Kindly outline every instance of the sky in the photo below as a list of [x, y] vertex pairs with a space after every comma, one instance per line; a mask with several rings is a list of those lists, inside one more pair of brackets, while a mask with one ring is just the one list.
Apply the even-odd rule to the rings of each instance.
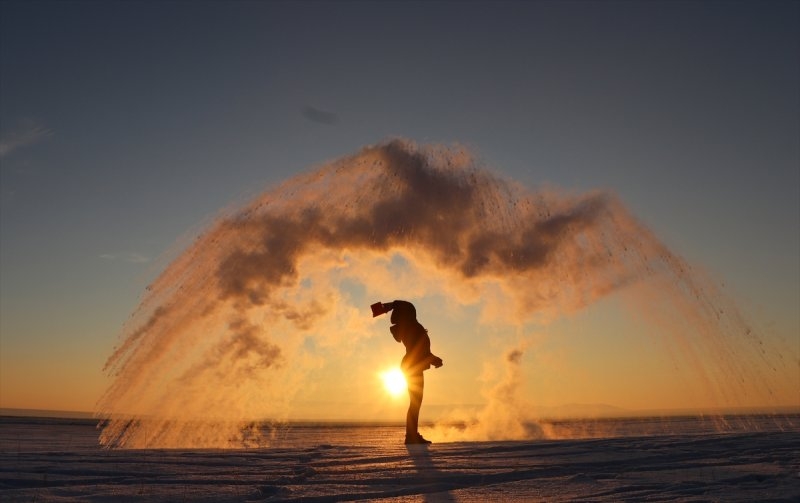
[[[707, 272], [736, 302], [766, 342], [787, 352], [780, 404], [800, 406], [800, 72], [800, 7], [794, 2], [304, 2], [5, 2], [0, 3], [0, 407], [91, 411], [112, 380], [101, 370], [147, 287], [222, 210], [242, 204], [268, 188], [367, 146], [400, 137], [422, 144], [461, 145], [492, 172], [531, 187], [557, 187], [572, 194], [597, 189], [612, 192], [674, 252]], [[569, 318], [510, 337], [525, 339], [525, 395], [536, 405], [605, 404], [630, 410], [703, 406], [673, 396], [654, 403], [650, 398], [658, 385], [638, 353], [652, 344], [638, 334], [651, 330], [613, 295]], [[502, 356], [508, 336], [472, 327], [474, 313], [451, 312], [441, 298], [419, 312], [446, 364], [429, 378], [426, 408], [480, 404], [487, 366], [474, 356], [475, 348], [493, 347]], [[402, 350], [376, 336], [356, 354], [365, 363], [352, 396], [375, 393], [376, 361], [398, 361]], [[342, 412], [307, 405], [341, 389], [342, 362], [328, 362], [312, 394], [298, 399], [298, 417], [341, 418]], [[375, 417], [392, 417], [405, 408], [401, 398]], [[589, 331], [609, 335], [602, 345], [579, 334]], [[386, 327], [376, 322], [371, 329], [382, 334]]]

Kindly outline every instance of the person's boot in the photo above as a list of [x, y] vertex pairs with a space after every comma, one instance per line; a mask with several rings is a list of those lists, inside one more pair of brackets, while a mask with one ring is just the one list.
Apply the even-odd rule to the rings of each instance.
[[405, 444], [431, 444], [432, 442], [428, 440], [423, 437], [418, 433], [406, 433]]

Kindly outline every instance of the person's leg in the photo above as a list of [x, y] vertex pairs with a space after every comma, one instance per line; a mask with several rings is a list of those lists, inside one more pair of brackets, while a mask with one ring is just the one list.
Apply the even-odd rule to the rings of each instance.
[[409, 396], [409, 406], [407, 414], [406, 427], [406, 441], [412, 440], [418, 437], [418, 423], [420, 410], [423, 397], [424, 385], [423, 373], [407, 375], [407, 380]]

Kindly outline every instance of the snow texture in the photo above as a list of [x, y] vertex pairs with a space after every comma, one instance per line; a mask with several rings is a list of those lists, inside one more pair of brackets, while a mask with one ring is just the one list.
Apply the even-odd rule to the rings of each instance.
[[283, 427], [273, 432], [274, 448], [229, 450], [110, 450], [99, 447], [97, 429], [92, 421], [18, 418], [0, 419], [0, 501], [336, 501], [375, 500], [391, 502], [588, 501], [800, 501], [800, 431], [796, 416], [767, 431], [680, 434], [567, 440], [444, 443], [426, 447], [402, 445], [402, 428], [383, 426], [348, 427], [311, 425]]

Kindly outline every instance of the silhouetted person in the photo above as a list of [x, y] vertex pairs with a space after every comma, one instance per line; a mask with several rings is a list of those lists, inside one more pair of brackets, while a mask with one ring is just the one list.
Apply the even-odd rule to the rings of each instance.
[[392, 310], [390, 330], [396, 341], [404, 344], [406, 352], [401, 362], [401, 366], [406, 378], [410, 401], [406, 421], [406, 444], [427, 444], [431, 443], [420, 435], [418, 431], [419, 414], [423, 398], [424, 384], [423, 372], [433, 366], [439, 369], [443, 364], [442, 359], [432, 354], [430, 350], [430, 340], [426, 329], [417, 321], [415, 307], [409, 302], [401, 300], [396, 300], [388, 304], [377, 303], [372, 305], [373, 317]]

